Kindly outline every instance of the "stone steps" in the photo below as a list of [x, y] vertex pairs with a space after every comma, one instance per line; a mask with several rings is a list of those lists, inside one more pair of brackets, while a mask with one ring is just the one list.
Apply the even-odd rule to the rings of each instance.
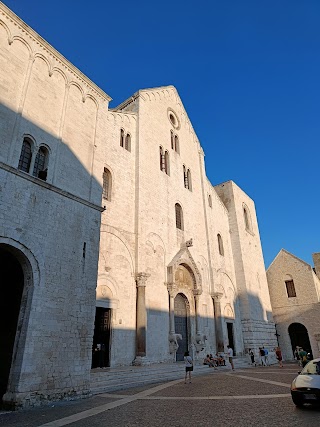
[[[93, 395], [136, 387], [184, 378], [184, 362], [178, 362], [170, 364], [153, 364], [146, 366], [132, 366], [113, 368], [97, 369], [91, 370], [91, 392]], [[205, 365], [196, 364], [192, 375], [197, 376], [209, 374], [215, 372], [230, 372], [230, 365], [227, 361], [226, 366], [219, 367], [217, 371]], [[236, 369], [247, 368], [249, 365], [247, 358], [234, 358], [234, 364]]]

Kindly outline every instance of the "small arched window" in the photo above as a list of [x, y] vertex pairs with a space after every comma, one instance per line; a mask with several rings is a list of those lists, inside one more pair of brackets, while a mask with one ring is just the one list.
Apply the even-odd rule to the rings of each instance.
[[24, 138], [23, 142], [20, 156], [19, 160], [18, 169], [23, 171], [29, 173], [32, 155], [32, 148], [31, 142], [28, 138]]
[[124, 147], [125, 133], [123, 129], [121, 129], [120, 132], [120, 146], [123, 147]]
[[103, 177], [103, 198], [107, 200], [111, 201], [111, 193], [112, 183], [112, 179], [110, 171], [106, 168], [104, 168]]
[[180, 205], [181, 204], [176, 203], [175, 206], [176, 224], [176, 228], [182, 230], [183, 230], [183, 216], [182, 209]]
[[212, 199], [210, 194], [208, 197], [208, 203], [210, 208], [212, 208]]
[[192, 191], [192, 187], [191, 176], [191, 172], [189, 168], [187, 171], [187, 183], [188, 187], [187, 188], [191, 191]]
[[222, 238], [220, 234], [217, 235], [218, 242], [219, 254], [222, 256], [224, 256], [224, 251]]
[[179, 139], [177, 135], [175, 135], [174, 148], [177, 153], [180, 154], [179, 141]]
[[125, 149], [130, 152], [131, 150], [131, 137], [129, 133], [126, 135], [125, 142]]
[[48, 160], [49, 154], [47, 148], [43, 146], [41, 146], [38, 151], [35, 160], [33, 171], [33, 176], [37, 177], [45, 181], [46, 181], [47, 176], [47, 172]]
[[167, 150], [165, 152], [165, 160], [164, 158], [165, 163], [164, 168], [165, 166], [165, 173], [168, 175], [170, 175], [169, 166], [169, 154]]

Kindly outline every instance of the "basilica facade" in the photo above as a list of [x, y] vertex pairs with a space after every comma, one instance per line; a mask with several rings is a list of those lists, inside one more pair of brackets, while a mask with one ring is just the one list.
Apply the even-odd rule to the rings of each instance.
[[231, 180], [214, 186], [206, 176], [203, 150], [175, 87], [170, 86], [139, 90], [116, 108], [109, 108], [110, 97], [86, 77], [8, 8], [0, 3], [0, 196], [0, 250], [2, 303], [1, 314], [6, 307], [11, 315], [3, 319], [0, 350], [1, 364], [0, 380], [2, 401], [9, 406], [22, 407], [59, 399], [75, 398], [90, 395], [90, 370], [98, 367], [167, 362], [173, 363], [182, 359], [185, 351], [191, 352], [195, 360], [200, 361], [206, 353], [224, 352], [229, 343], [237, 356], [244, 356], [250, 347], [256, 349], [262, 345], [272, 348], [277, 344], [254, 201]]

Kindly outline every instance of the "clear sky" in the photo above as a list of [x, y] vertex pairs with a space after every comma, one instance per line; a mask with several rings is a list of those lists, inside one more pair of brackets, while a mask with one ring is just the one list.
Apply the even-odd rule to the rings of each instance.
[[247, 0], [163, 0], [159, 1], [105, 0], [4, 0], [5, 4], [109, 95], [114, 98], [109, 107], [114, 107], [140, 89], [174, 84], [178, 91], [205, 153], [206, 172], [213, 185], [232, 179], [255, 201], [266, 267], [270, 264], [282, 247], [313, 266], [311, 253], [320, 251], [320, 167], [320, 0], [271, 0], [267, 1]]

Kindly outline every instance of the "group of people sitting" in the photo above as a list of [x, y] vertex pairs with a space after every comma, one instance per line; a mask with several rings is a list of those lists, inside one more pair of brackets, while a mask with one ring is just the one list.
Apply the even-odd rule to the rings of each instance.
[[217, 370], [218, 366], [226, 366], [225, 360], [222, 354], [215, 353], [217, 354], [214, 356], [211, 354], [207, 354], [205, 358], [204, 359], [203, 364], [213, 368]]

